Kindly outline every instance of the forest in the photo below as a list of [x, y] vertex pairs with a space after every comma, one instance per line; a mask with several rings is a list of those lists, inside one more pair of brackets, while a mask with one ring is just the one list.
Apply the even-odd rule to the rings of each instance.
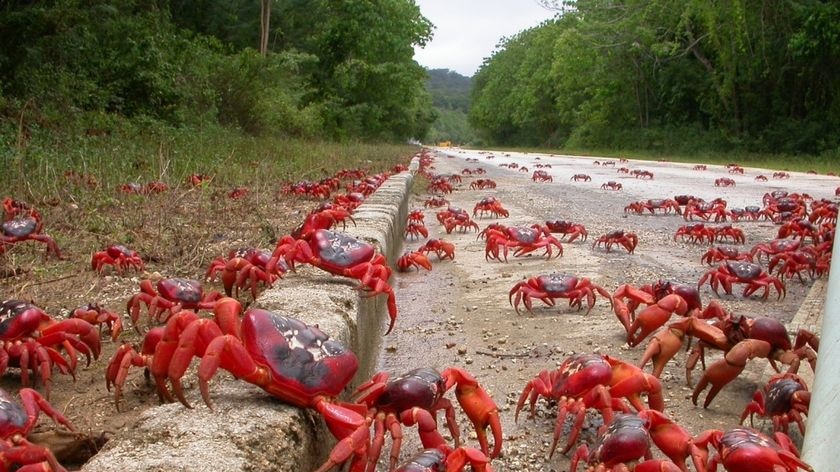
[[487, 144], [592, 149], [635, 149], [653, 152], [738, 152], [802, 154], [829, 160], [840, 158], [840, 64], [840, 2], [809, 0], [738, 0], [711, 2], [704, 0], [602, 0], [541, 1], [558, 12], [554, 19], [505, 39], [474, 76], [469, 117], [473, 126]]
[[107, 134], [123, 126], [230, 127], [252, 136], [266, 135], [336, 140], [399, 141], [425, 134], [434, 118], [430, 97], [425, 89], [426, 71], [413, 58], [413, 47], [429, 41], [433, 27], [411, 0], [12, 0], [0, 3], [0, 134], [6, 144], [44, 130]]
[[426, 87], [432, 99], [436, 118], [425, 138], [426, 143], [434, 143], [445, 141], [461, 144], [477, 144], [476, 136], [468, 121], [468, 115], [472, 83], [471, 79], [448, 69], [429, 69]]

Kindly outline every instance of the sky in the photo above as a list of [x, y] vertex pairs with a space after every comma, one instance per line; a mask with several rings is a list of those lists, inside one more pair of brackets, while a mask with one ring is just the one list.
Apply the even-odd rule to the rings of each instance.
[[444, 68], [452, 70], [466, 76], [472, 76], [487, 57], [491, 55], [502, 37], [507, 37], [538, 24], [553, 17], [555, 13], [540, 6], [536, 0], [415, 0], [423, 15], [434, 24], [433, 39], [423, 48], [415, 47], [415, 58], [419, 64], [431, 69]]

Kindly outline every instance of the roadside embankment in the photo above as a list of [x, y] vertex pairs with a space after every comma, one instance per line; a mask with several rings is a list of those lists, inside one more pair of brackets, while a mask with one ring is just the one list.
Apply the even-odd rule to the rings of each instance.
[[[213, 470], [236, 471], [264, 471], [315, 470], [325, 457], [332, 442], [323, 440], [331, 437], [318, 415], [283, 404], [255, 386], [236, 380], [228, 374], [218, 374], [210, 386], [214, 407], [211, 411], [201, 400], [193, 367], [183, 379], [187, 397], [193, 408], [189, 409], [179, 403], [165, 404], [147, 410], [136, 424], [112, 437], [103, 450], [83, 467], [82, 471], [192, 472]], [[358, 281], [332, 276], [316, 268], [303, 267], [293, 274], [289, 274], [258, 298], [256, 306], [300, 319], [310, 325], [318, 325], [322, 330], [351, 348], [359, 356], [360, 366], [354, 384], [371, 377], [388, 320], [384, 296], [365, 297], [355, 290]], [[398, 256], [408, 209], [408, 197], [419, 160], [415, 157], [408, 171], [392, 176], [356, 210], [353, 216], [357, 225], [347, 227], [346, 232], [377, 247], [392, 267]]]

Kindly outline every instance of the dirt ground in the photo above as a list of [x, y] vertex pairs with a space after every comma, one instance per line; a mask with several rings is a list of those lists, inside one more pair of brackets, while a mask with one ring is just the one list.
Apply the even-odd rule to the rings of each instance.
[[[619, 176], [614, 168], [593, 165], [593, 159], [498, 153], [490, 159], [487, 153], [448, 150], [448, 158], [439, 153], [433, 165], [438, 174], [460, 174], [463, 168], [484, 168], [487, 174], [466, 177], [447, 198], [455, 206], [471, 211], [480, 198], [494, 195], [510, 213], [509, 218], [476, 218], [481, 229], [493, 221], [508, 225], [527, 225], [563, 218], [585, 225], [590, 235], [586, 242], [563, 243], [564, 255], [551, 261], [537, 255], [500, 261], [485, 261], [484, 244], [474, 232], [446, 234], [435, 218], [436, 209], [423, 209], [431, 238], [441, 238], [456, 245], [455, 261], [433, 261], [433, 270], [400, 274], [395, 284], [401, 314], [394, 333], [386, 339], [380, 369], [397, 374], [422, 366], [463, 368], [473, 373], [493, 397], [501, 410], [504, 439], [503, 456], [492, 463], [495, 470], [568, 471], [570, 457], [559, 453], [567, 438], [568, 423], [557, 452], [549, 459], [547, 455], [555, 424], [556, 406], [540, 399], [533, 421], [525, 412], [514, 422], [515, 405], [526, 383], [542, 370], [553, 370], [571, 354], [597, 352], [637, 364], [647, 343], [631, 348], [626, 344], [624, 331], [604, 298], [599, 296], [590, 314], [569, 308], [562, 299], [551, 309], [535, 299], [533, 312], [516, 313], [508, 300], [508, 290], [519, 281], [542, 274], [562, 272], [588, 278], [612, 294], [620, 284], [642, 285], [662, 279], [694, 285], [709, 268], [699, 262], [708, 246], [673, 241], [675, 229], [687, 223], [679, 216], [625, 214], [623, 208], [632, 201], [690, 193], [708, 200], [721, 196], [733, 206], [760, 205], [764, 193], [778, 189], [810, 193], [815, 198], [831, 198], [839, 179], [797, 173], [788, 181], [754, 182], [755, 175], [771, 172], [749, 169], [734, 188], [716, 188], [713, 179], [728, 175], [723, 167], [713, 165], [705, 172], [693, 171], [688, 165], [634, 161], [620, 165], [653, 171], [655, 178], [650, 181]], [[755, 391], [768, 377], [766, 360], [754, 360], [737, 380], [725, 387], [706, 410], [693, 405], [684, 372], [685, 353], [680, 353], [667, 367], [662, 377], [667, 413], [692, 433], [733, 427]], [[729, 312], [754, 316], [772, 316], [790, 324], [814, 282], [789, 281], [785, 299], [777, 300], [774, 292], [768, 301], [726, 295], [718, 300]], [[641, 240], [634, 254], [591, 248], [598, 236], [618, 229], [635, 232]], [[769, 222], [736, 223], [747, 235], [742, 250], [775, 238], [779, 227]], [[530, 173], [498, 167], [514, 161], [533, 170], [536, 163], [549, 164], [554, 183], [531, 183]], [[796, 326], [818, 331], [824, 297], [811, 307], [807, 326]], [[491, 178], [499, 185], [493, 190], [469, 190], [469, 184], [477, 178]], [[592, 440], [601, 417], [589, 414], [582, 440]], [[471, 433], [468, 445], [477, 447], [473, 428], [459, 411], [461, 429]], [[610, 179], [624, 184], [621, 191], [601, 190], [600, 185]], [[428, 194], [419, 188], [411, 206], [421, 209]], [[571, 182], [572, 174], [590, 173], [591, 182]], [[700, 291], [705, 304], [715, 297], [707, 284]], [[417, 249], [425, 240], [405, 241], [405, 249]], [[703, 373], [698, 368], [692, 377], [695, 383]], [[803, 364], [802, 375], [811, 375], [810, 368]], [[710, 362], [721, 356], [713, 352]]]

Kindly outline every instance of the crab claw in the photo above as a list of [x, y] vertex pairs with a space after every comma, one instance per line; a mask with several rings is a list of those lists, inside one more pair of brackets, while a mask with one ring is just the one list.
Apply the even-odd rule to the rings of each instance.
[[[456, 397], [460, 405], [475, 427], [477, 436], [482, 452], [492, 458], [498, 457], [501, 451], [502, 441], [502, 431], [498, 407], [489, 395], [471, 374], [461, 369], [455, 368], [448, 368], [441, 374], [446, 382], [446, 390], [457, 384], [456, 391]], [[489, 449], [486, 433], [488, 425], [492, 432], [494, 440], [494, 447], [492, 453], [488, 453]]]
[[680, 315], [685, 315], [688, 309], [688, 304], [680, 295], [672, 294], [664, 297], [654, 304], [647, 307], [639, 313], [633, 321], [628, 332], [627, 341], [631, 347], [639, 344], [651, 333], [666, 323], [674, 312]]
[[694, 443], [690, 433], [663, 413], [655, 410], [642, 410], [636, 414], [645, 421], [652, 440], [665, 455], [682, 470], [686, 470], [685, 464], [686, 460], [690, 455], [696, 471], [704, 471], [708, 456], [708, 452], [699, 447]]
[[[652, 374], [658, 378], [669, 360], [673, 358], [682, 347], [685, 336], [693, 336], [723, 350], [727, 344], [727, 340], [723, 332], [709, 324], [694, 317], [690, 316], [671, 323], [666, 327], [657, 332], [650, 341], [638, 365], [644, 368], [649, 361], [653, 360], [653, 369]], [[687, 379], [691, 371], [687, 370]]]
[[709, 366], [695, 388], [692, 397], [692, 401], [696, 406], [699, 394], [705, 389], [708, 384], [712, 386], [704, 402], [704, 409], [708, 406], [720, 390], [727, 384], [736, 378], [743, 371], [747, 361], [756, 357], [767, 357], [771, 352], [773, 348], [771, 344], [765, 341], [754, 339], [747, 339], [740, 342], [727, 352], [724, 359], [719, 360]]

